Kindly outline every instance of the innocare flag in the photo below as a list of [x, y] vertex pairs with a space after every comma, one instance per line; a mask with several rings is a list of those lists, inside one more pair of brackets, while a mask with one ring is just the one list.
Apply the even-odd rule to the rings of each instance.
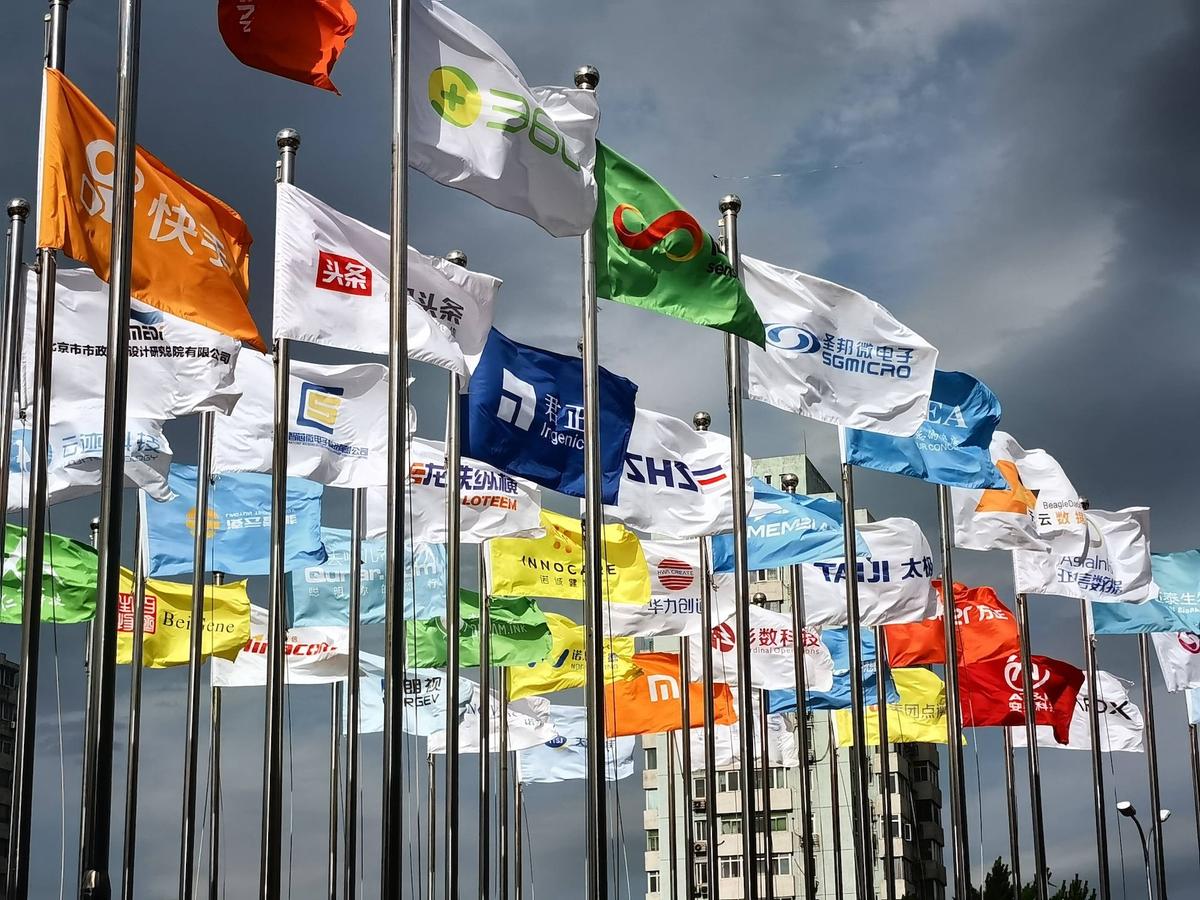
[[[550, 722], [556, 733], [555, 737], [539, 745], [523, 749], [517, 753], [517, 776], [522, 784], [553, 783], [575, 780], [586, 780], [588, 739], [586, 725], [587, 707], [550, 704]], [[606, 739], [606, 779], [610, 781], [620, 780], [634, 775], [636, 770], [634, 759], [637, 743], [635, 736]]]
[[[310, 626], [287, 628], [284, 646], [285, 682], [289, 684], [319, 684], [345, 680], [348, 672], [348, 628]], [[267, 681], [268, 629], [269, 616], [266, 608], [250, 605], [250, 637], [234, 660], [212, 658], [212, 686], [217, 687], [248, 687], [265, 686]]]
[[[748, 608], [748, 636], [751, 660], [750, 687], [762, 690], [779, 690], [793, 688], [797, 682], [794, 663], [795, 641], [791, 615], [753, 605]], [[745, 683], [738, 669], [737, 635], [732, 621], [726, 621], [714, 627], [708, 641], [713, 659], [713, 677], [715, 682], [737, 685]], [[833, 687], [834, 665], [830, 651], [821, 640], [819, 630], [806, 628], [803, 635], [803, 648], [806, 684], [812, 691], [828, 691]], [[703, 636], [688, 638], [690, 677], [699, 681], [703, 670], [702, 644]]]
[[766, 327], [766, 348], [748, 348], [748, 396], [785, 410], [831, 424], [905, 437], [915, 434], [927, 416], [938, 351], [879, 304], [854, 291], [831, 282], [742, 255], [742, 276], [747, 290]]
[[[650, 575], [650, 600], [644, 605], [608, 602], [605, 609], [605, 630], [608, 635], [647, 637], [667, 637], [699, 634], [702, 629], [702, 574], [699, 543], [695, 540], [666, 540], [645, 538], [640, 541]], [[713, 576], [710, 595], [713, 606], [713, 622], [722, 622], [734, 614], [736, 599], [731, 577]]]
[[590, 226], [596, 207], [596, 186], [593, 172], [599, 111], [594, 91], [557, 87], [530, 88], [515, 63], [488, 34], [437, 0], [416, 0], [411, 4], [409, 37], [411, 90], [408, 117], [409, 164], [441, 184], [469, 192], [498, 208], [527, 217], [556, 237], [580, 235]]
[[[1097, 674], [1100, 746], [1102, 752], [1143, 752], [1144, 721], [1141, 713], [1131, 700], [1122, 679], [1100, 669]], [[1038, 746], [1072, 750], [1090, 750], [1092, 746], [1090, 724], [1090, 699], [1086, 677], [1077, 696], [1066, 745], [1058, 743], [1049, 725], [1036, 725]], [[1013, 746], [1023, 748], [1028, 746], [1026, 727], [1022, 726], [1009, 728]]]
[[1192, 632], [1164, 633], [1159, 632], [1151, 635], [1160, 665], [1164, 682], [1168, 691], [1173, 692], [1188, 689], [1200, 688], [1200, 634]]
[[[45, 537], [43, 555], [41, 620], [66, 624], [88, 621], [95, 617], [98, 563], [97, 551], [85, 543], [67, 537], [48, 533]], [[8, 523], [5, 528], [4, 557], [0, 595], [0, 623], [20, 625], [23, 620], [23, 602], [28, 544], [26, 528]]]

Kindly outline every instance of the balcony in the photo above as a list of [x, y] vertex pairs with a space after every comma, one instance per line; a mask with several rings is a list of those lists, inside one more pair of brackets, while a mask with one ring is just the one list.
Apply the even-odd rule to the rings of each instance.
[[941, 800], [941, 792], [939, 784], [935, 781], [929, 781], [912, 783], [912, 795], [915, 800], [927, 800], [934, 801], [940, 804]]
[[919, 824], [918, 829], [918, 836], [921, 841], [932, 841], [940, 845], [944, 845], [944, 832], [942, 826], [935, 822], [924, 821]]
[[920, 871], [922, 880], [939, 882], [941, 884], [946, 884], [946, 869], [943, 863], [937, 860], [922, 860], [920, 864]]

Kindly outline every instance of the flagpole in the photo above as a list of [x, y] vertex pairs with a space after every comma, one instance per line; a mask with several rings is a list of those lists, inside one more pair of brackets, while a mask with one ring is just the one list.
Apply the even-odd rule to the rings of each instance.
[[[801, 762], [800, 813], [802, 823], [804, 900], [816, 900], [815, 855], [812, 844], [813, 831], [811, 770], [812, 752], [809, 738], [804, 638], [806, 631], [806, 614], [801, 565], [793, 565], [788, 568], [793, 630], [793, 655], [794, 659], [798, 750]], [[782, 474], [780, 479], [783, 490], [792, 495], [796, 493], [799, 482], [797, 474]]]
[[[218, 686], [211, 686], [210, 725], [210, 746], [211, 768], [209, 788], [209, 815], [210, 819], [209, 840], [208, 900], [220, 900], [220, 877], [221, 804], [222, 800], [221, 781], [221, 742], [222, 688]], [[224, 585], [224, 572], [213, 571], [213, 584], [218, 587]]]
[[885, 875], [884, 900], [896, 900], [895, 881], [896, 877], [894, 835], [892, 830], [891, 753], [888, 724], [886, 687], [890, 674], [885, 628], [879, 625], [875, 630], [876, 652], [877, 700], [876, 706], [879, 734], [880, 774], [883, 822], [881, 830], [884, 846], [884, 871]]
[[[19, 368], [19, 349], [22, 337], [25, 303], [23, 268], [24, 236], [26, 220], [31, 208], [28, 200], [15, 198], [8, 202], [7, 210], [10, 221], [7, 239], [6, 256], [3, 342], [0, 351], [0, 389], [3, 407], [0, 411], [0, 448], [12, 448], [12, 429]], [[7, 503], [11, 465], [0, 466], [0, 497]]]
[[1193, 796], [1198, 840], [1197, 845], [1200, 849], [1200, 738], [1196, 724], [1188, 724], [1188, 739], [1193, 789]]
[[[265, 714], [264, 763], [259, 890], [260, 900], [277, 900], [280, 894], [282, 862], [283, 736], [284, 647], [286, 632], [286, 535], [290, 341], [280, 337], [274, 341], [274, 414], [271, 481], [270, 567]], [[277, 183], [294, 184], [295, 161], [301, 137], [295, 129], [285, 128], [276, 134], [278, 152]]]
[[1020, 874], [1020, 850], [1016, 792], [1016, 781], [1012, 740], [1010, 728], [1005, 727], [1003, 731], [1003, 747], [1005, 759], [1005, 774], [1012, 882], [1014, 900], [1022, 900], [1022, 882]]
[[344, 834], [343, 900], [356, 900], [358, 887], [358, 838], [359, 726], [361, 699], [360, 641], [361, 625], [362, 561], [363, 519], [366, 493], [364, 488], [355, 488], [352, 494], [350, 593], [348, 613], [348, 651], [350, 659], [348, 669], [346, 691], [347, 716], [346, 755], [346, 788]]
[[524, 825], [523, 794], [522, 784], [518, 773], [514, 788], [514, 823], [516, 834], [515, 838], [514, 895], [514, 900], [523, 900], [524, 896], [523, 860], [524, 844], [523, 829]]
[[1036, 708], [1032, 668], [1029, 620], [1027, 596], [1019, 592], [1016, 596], [1020, 631], [1022, 684], [1027, 746], [1034, 848], [1035, 874], [1034, 879], [1037, 900], [1048, 900], [1048, 890], [1043, 813], [1040, 782], [1040, 770], [1036, 726]]
[[1095, 639], [1088, 628], [1088, 600], [1080, 599], [1080, 611], [1088, 693], [1088, 717], [1091, 746], [1091, 757], [1094, 795], [1095, 830], [1098, 868], [1098, 900], [1110, 900], [1111, 894], [1108, 854], [1107, 822], [1099, 707], [1097, 702], [1099, 698]]
[[499, 868], [499, 900], [509, 900], [509, 810], [508, 806], [509, 784], [508, 688], [508, 671], [506, 667], [498, 667], [497, 674], [500, 698], [499, 709], [500, 719], [498, 757], [498, 782]]
[[691, 682], [690, 657], [686, 638], [680, 637], [679, 650], [681, 681], [681, 723], [683, 727], [681, 734], [680, 746], [683, 792], [684, 887], [685, 900], [692, 900], [695, 896], [695, 880], [693, 798], [690, 691]]
[[[759, 708], [758, 725], [761, 754], [762, 802], [760, 819], [763, 831], [765, 896], [766, 900], [775, 900], [774, 887], [771, 872], [771, 817], [769, 740], [767, 717], [767, 690], [758, 690]], [[765, 593], [757, 592], [752, 596], [752, 602], [757, 606], [765, 606], [767, 599]]]
[[937, 485], [937, 494], [942, 556], [943, 611], [943, 627], [946, 652], [944, 671], [947, 702], [947, 726], [949, 773], [949, 785], [951, 796], [951, 840], [954, 853], [954, 882], [956, 896], [965, 897], [969, 894], [971, 873], [968, 834], [968, 824], [962, 741], [963, 730], [958, 668], [959, 664], [958, 636], [953, 567], [953, 524], [950, 489], [947, 485]]
[[133, 602], [132, 641], [130, 670], [128, 735], [126, 775], [126, 791], [122, 856], [122, 900], [133, 900], [137, 831], [142, 684], [144, 659], [145, 571], [145, 560], [142, 552], [143, 520], [140, 501], [135, 508], [135, 528], [134, 532], [135, 558], [133, 574]]
[[664, 733], [666, 754], [668, 815], [667, 820], [667, 831], [665, 843], [668, 851], [667, 861], [668, 865], [668, 887], [665, 895], [669, 898], [677, 898], [679, 893], [679, 878], [677, 852], [678, 834], [676, 819], [679, 814], [677, 792], [675, 784], [676, 772], [674, 738], [675, 732], [669, 731]]
[[1145, 749], [1148, 768], [1151, 810], [1151, 824], [1154, 847], [1154, 871], [1157, 897], [1161, 900], [1167, 900], [1167, 889], [1165, 855], [1163, 841], [1163, 821], [1161, 816], [1162, 802], [1159, 775], [1150, 660], [1150, 637], [1146, 634], [1138, 634], [1143, 691], [1145, 734]]
[[[755, 818], [754, 774], [754, 737], [748, 614], [750, 599], [747, 553], [745, 462], [741, 389], [743, 378], [743, 355], [739, 337], [725, 334], [726, 383], [730, 423], [735, 606], [735, 622], [739, 676], [738, 710], [741, 757], [740, 770], [742, 813], [742, 838], [744, 898], [758, 900], [759, 894], [755, 870], [756, 846], [753, 827]], [[736, 220], [742, 206], [741, 198], [729, 193], [720, 202], [724, 234], [724, 249], [736, 278], [740, 279], [740, 259]]]
[[341, 872], [338, 865], [339, 815], [339, 793], [341, 785], [341, 741], [343, 686], [342, 682], [335, 682], [330, 685], [331, 690], [330, 703], [330, 758], [331, 770], [329, 786], [329, 816], [327, 884], [329, 900], [337, 900]]
[[828, 731], [830, 752], [831, 804], [831, 826], [833, 833], [833, 844], [835, 897], [839, 900], [844, 897], [844, 881], [842, 843], [842, 831], [840, 799], [840, 774], [837, 745], [832, 717], [828, 721]]
[[[479, 799], [478, 866], [478, 895], [481, 900], [491, 900], [491, 825], [490, 821], [492, 784], [490, 760], [491, 696], [490, 610], [485, 566], [481, 557], [479, 568], [479, 667], [480, 671], [479, 694]], [[457, 717], [457, 709], [447, 706], [447, 721]]]
[[[437, 871], [437, 850], [436, 845], [437, 823], [436, 770], [434, 754], [427, 753], [426, 759], [429, 835], [427, 869], [427, 888], [429, 900], [433, 900], [436, 895]], [[446, 757], [449, 758], [450, 745], [448, 744]], [[451, 863], [447, 859], [447, 866], [451, 867]]]

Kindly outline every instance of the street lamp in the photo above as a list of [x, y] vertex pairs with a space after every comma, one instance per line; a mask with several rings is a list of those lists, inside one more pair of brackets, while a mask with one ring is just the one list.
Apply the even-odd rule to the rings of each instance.
[[[1154, 897], [1151, 878], [1150, 857], [1146, 836], [1137, 816], [1136, 810], [1130, 801], [1120, 801], [1115, 805], [1119, 814], [1132, 819], [1138, 831], [1143, 850], [1149, 900], [1153, 900]], [[1169, 811], [1160, 811], [1160, 819], [1165, 822], [1164, 812], [1169, 816]]]

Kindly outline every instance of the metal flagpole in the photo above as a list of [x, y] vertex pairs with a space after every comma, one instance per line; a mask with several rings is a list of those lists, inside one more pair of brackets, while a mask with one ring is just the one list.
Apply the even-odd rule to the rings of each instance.
[[[328, 870], [327, 874], [328, 894], [329, 900], [336, 900], [341, 876], [338, 864], [339, 836], [339, 806], [341, 783], [341, 729], [342, 725], [343, 685], [340, 681], [330, 684], [331, 691], [330, 702], [330, 759], [331, 769], [329, 790]], [[433, 844], [431, 835], [431, 848]]]
[[1154, 716], [1153, 693], [1151, 680], [1150, 639], [1147, 634], [1139, 634], [1139, 649], [1143, 690], [1145, 733], [1145, 748], [1148, 767], [1151, 811], [1151, 828], [1154, 846], [1154, 872], [1157, 898], [1167, 900], [1166, 866], [1163, 839], [1163, 820], [1160, 814], [1162, 803], [1158, 765], [1157, 742]]
[[1108, 855], [1107, 820], [1100, 721], [1099, 696], [1095, 639], [1090, 632], [1088, 621], [1088, 600], [1080, 599], [1081, 622], [1088, 692], [1088, 717], [1091, 745], [1091, 758], [1094, 789], [1095, 825], [1098, 871], [1098, 900], [1111, 900], [1111, 891]]
[[838, 759], [838, 750], [831, 716], [828, 720], [828, 736], [830, 752], [831, 804], [831, 828], [833, 832], [833, 843], [835, 896], [840, 900], [844, 895], [843, 853], [840, 791], [840, 769]]
[[1022, 882], [1020, 872], [1020, 851], [1014, 758], [1011, 731], [1006, 726], [1003, 730], [1003, 746], [1005, 761], [1005, 773], [1008, 825], [1013, 895], [1015, 900], [1021, 900], [1022, 890]]
[[882, 828], [884, 871], [885, 876], [884, 895], [885, 900], [896, 900], [896, 866], [894, 842], [895, 838], [892, 827], [893, 809], [891, 783], [891, 750], [888, 725], [886, 685], [890, 677], [890, 666], [887, 653], [886, 632], [884, 626], [875, 627], [876, 654], [877, 696], [876, 708], [879, 734], [880, 784], [882, 803]]
[[665, 845], [667, 849], [668, 887], [664, 894], [670, 898], [677, 898], [679, 891], [679, 880], [677, 848], [679, 833], [675, 820], [679, 814], [677, 791], [675, 786], [676, 770], [674, 738], [675, 732], [668, 731], [664, 733], [666, 754], [668, 815]]
[[[491, 878], [491, 825], [490, 821], [492, 784], [490, 758], [491, 704], [491, 690], [490, 615], [486, 568], [483, 558], [483, 545], [481, 545], [481, 557], [479, 565], [479, 667], [480, 671], [479, 694], [479, 816], [480, 822], [478, 836], [478, 893], [480, 900], [491, 900], [490, 882]], [[448, 720], [457, 714], [448, 707], [447, 714]]]
[[122, 853], [122, 900], [133, 900], [137, 827], [140, 750], [141, 704], [144, 651], [145, 579], [145, 559], [142, 551], [143, 521], [140, 501], [135, 508], [135, 529], [134, 533], [135, 559], [133, 574], [132, 644], [131, 648], [125, 814]]
[[1034, 879], [1037, 900], [1048, 900], [1048, 879], [1046, 863], [1043, 812], [1040, 785], [1040, 770], [1036, 728], [1036, 709], [1034, 693], [1034, 678], [1032, 670], [1030, 633], [1028, 608], [1026, 595], [1021, 593], [1017, 595], [1018, 618], [1020, 630], [1022, 682], [1026, 729], [1034, 848], [1035, 874]]
[[[758, 900], [759, 894], [755, 870], [756, 850], [754, 833], [755, 801], [753, 780], [754, 766], [754, 737], [748, 614], [750, 599], [747, 554], [745, 463], [741, 389], [743, 368], [743, 355], [739, 337], [725, 334], [726, 382], [730, 422], [734, 562], [735, 620], [739, 678], [738, 711], [741, 758], [740, 765], [744, 896], [750, 900]], [[724, 237], [724, 249], [736, 277], [740, 279], [740, 260], [736, 220], [743, 204], [736, 195], [728, 194], [720, 200]]]
[[958, 667], [959, 653], [953, 569], [953, 525], [950, 488], [944, 485], [937, 485], [937, 494], [941, 539], [944, 607], [943, 624], [946, 659], [944, 668], [947, 702], [947, 725], [949, 773], [949, 786], [951, 797], [951, 837], [954, 860], [954, 881], [956, 896], [968, 897], [970, 886], [970, 863], [966, 793], [962, 744], [962, 718]]
[[515, 864], [514, 869], [514, 900], [523, 900], [524, 894], [524, 839], [523, 830], [524, 826], [523, 793], [519, 772], [514, 787]]
[[[713, 660], [710, 645], [714, 623], [713, 618], [709, 544], [707, 538], [699, 538], [702, 629], [700, 640], [702, 680], [704, 691], [703, 731], [705, 787], [704, 805], [706, 848], [706, 885], [709, 897], [719, 900], [720, 894], [718, 847], [720, 837], [717, 824], [715, 734], [715, 716]], [[711, 422], [711, 414], [698, 410], [692, 418], [695, 431], [708, 432]]]
[[[221, 805], [222, 801], [221, 778], [221, 742], [222, 688], [214, 685], [211, 689], [210, 727], [210, 754], [209, 809], [210, 824], [209, 833], [209, 860], [207, 900], [220, 900], [220, 877]], [[213, 584], [218, 587], [224, 585], [224, 572], [213, 571]]]
[[[434, 754], [427, 752], [427, 787], [429, 834], [427, 870], [427, 888], [429, 900], [433, 900], [436, 895], [437, 871], [437, 801], [436, 768]], [[449, 743], [447, 749], [447, 759], [449, 756]]]
[[[758, 724], [761, 765], [758, 771], [762, 780], [761, 793], [762, 799], [760, 820], [763, 833], [765, 890], [764, 897], [768, 900], [774, 900], [774, 886], [771, 874], [771, 823], [772, 811], [770, 793], [771, 770], [769, 752], [769, 739], [767, 715], [768, 695], [767, 690], [758, 690], [759, 709]], [[766, 606], [767, 596], [759, 591], [753, 595], [753, 603], [757, 606]]]
[[1200, 850], [1200, 738], [1196, 724], [1188, 724], [1188, 738], [1193, 788], [1193, 796], [1198, 840], [1197, 845]]
[[350, 660], [346, 689], [347, 720], [346, 753], [346, 786], [344, 836], [344, 869], [343, 900], [355, 900], [358, 888], [358, 867], [359, 749], [360, 739], [359, 725], [361, 698], [361, 673], [359, 661], [362, 579], [362, 554], [363, 520], [365, 508], [365, 488], [355, 488], [352, 495], [350, 594], [348, 614], [348, 652]]
[[692, 680], [687, 639], [679, 638], [679, 650], [681, 681], [681, 720], [684, 726], [680, 736], [680, 748], [683, 791], [684, 891], [686, 900], [692, 900], [695, 896], [695, 860], [694, 855], [695, 841], [693, 811], [693, 788], [691, 738], [691, 714], [690, 689]]
[[[263, 803], [259, 884], [260, 900], [279, 900], [282, 864], [283, 734], [284, 648], [286, 629], [286, 532], [290, 341], [281, 338], [274, 341], [274, 424], [271, 479], [270, 570], [264, 754]], [[295, 160], [301, 137], [295, 129], [285, 128], [277, 133], [276, 142], [279, 153], [276, 182], [294, 184]]]
[[498, 806], [499, 844], [499, 900], [509, 900], [509, 806], [508, 801], [510, 785], [508, 718], [508, 670], [504, 667], [498, 667], [497, 672], [499, 697], [499, 713], [498, 782], [499, 788], [497, 796]]
[[[0, 358], [0, 447], [12, 448], [12, 428], [17, 390], [19, 365], [19, 347], [22, 336], [25, 304], [25, 280], [23, 276], [23, 259], [25, 223], [31, 208], [28, 200], [16, 198], [9, 201], [7, 210], [10, 221], [7, 237], [6, 256], [3, 334]], [[0, 497], [7, 503], [11, 465], [0, 466]]]

